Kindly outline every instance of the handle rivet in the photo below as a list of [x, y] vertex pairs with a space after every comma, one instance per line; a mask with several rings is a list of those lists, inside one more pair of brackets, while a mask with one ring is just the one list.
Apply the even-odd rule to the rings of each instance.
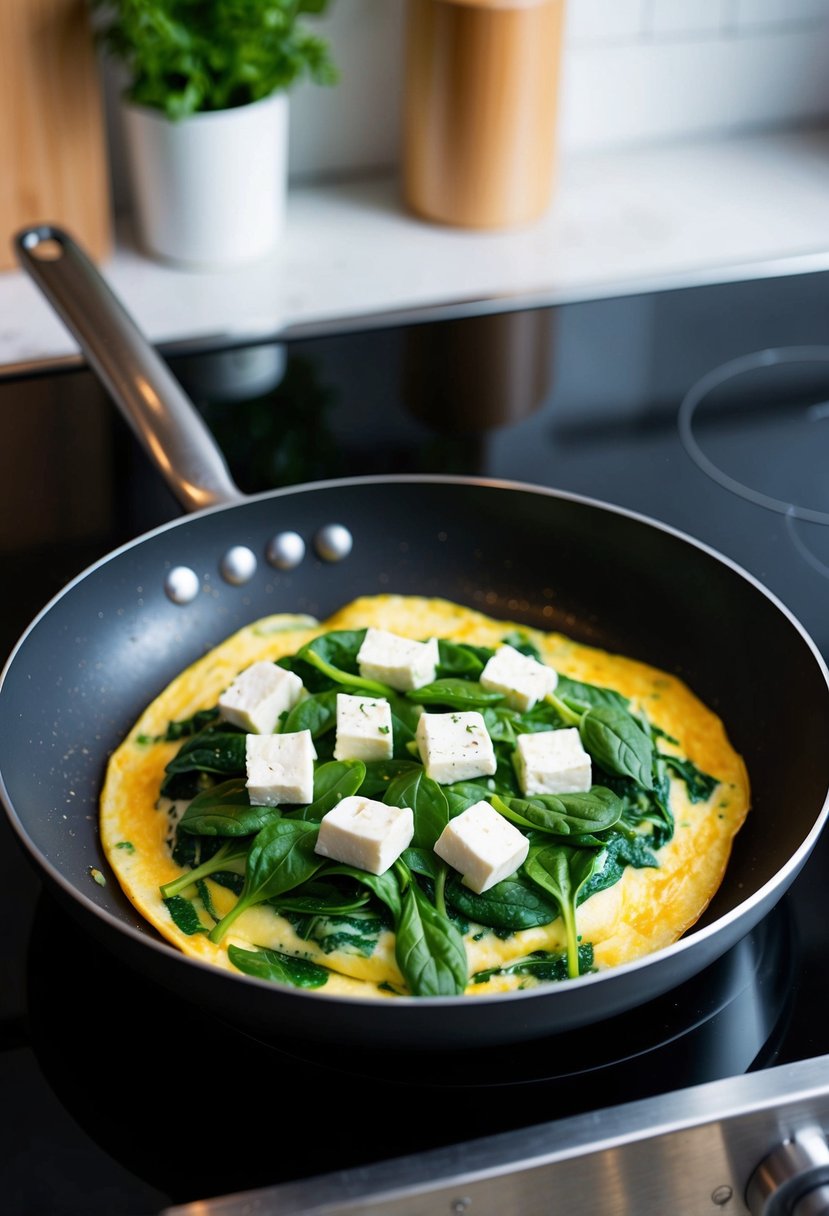
[[306, 546], [304, 541], [300, 535], [293, 531], [284, 531], [273, 536], [266, 547], [266, 557], [269, 564], [279, 569], [293, 569], [301, 563], [305, 555]]
[[225, 581], [234, 585], [241, 585], [248, 582], [255, 574], [257, 567], [257, 558], [251, 549], [246, 546], [239, 545], [231, 548], [226, 552], [220, 564], [220, 572]]
[[164, 582], [164, 590], [169, 599], [175, 604], [184, 605], [193, 601], [199, 593], [200, 586], [198, 576], [192, 568], [185, 566], [176, 566], [167, 573]]
[[318, 531], [314, 539], [314, 545], [317, 553], [324, 561], [337, 562], [348, 556], [351, 551], [353, 544], [352, 534], [344, 525], [332, 523], [324, 526]]
[[733, 1196], [733, 1191], [731, 1187], [727, 1185], [717, 1186], [712, 1193], [711, 1198], [712, 1202], [718, 1206], [723, 1206], [727, 1204]]

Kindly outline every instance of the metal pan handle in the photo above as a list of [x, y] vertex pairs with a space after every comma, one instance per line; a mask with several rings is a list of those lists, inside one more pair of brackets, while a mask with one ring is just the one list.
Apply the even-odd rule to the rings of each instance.
[[80, 346], [81, 350], [177, 499], [187, 512], [240, 501], [246, 498], [233, 481], [221, 451], [189, 397], [84, 252], [66, 232], [52, 225], [37, 225], [18, 232], [14, 240], [18, 260], [50, 302]]

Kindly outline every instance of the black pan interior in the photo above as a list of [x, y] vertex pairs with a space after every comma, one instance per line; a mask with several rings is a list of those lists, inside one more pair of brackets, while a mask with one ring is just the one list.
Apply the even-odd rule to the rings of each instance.
[[[149, 935], [111, 880], [101, 887], [90, 879], [90, 866], [107, 871], [97, 843], [96, 804], [106, 759], [147, 703], [185, 666], [246, 622], [273, 612], [304, 612], [322, 619], [357, 595], [393, 592], [451, 598], [498, 617], [563, 631], [580, 640], [647, 661], [680, 675], [726, 721], [733, 743], [746, 758], [754, 792], [754, 807], [740, 836], [724, 883], [703, 925], [730, 913], [784, 870], [821, 817], [829, 781], [829, 694], [822, 666], [810, 641], [780, 605], [729, 563], [675, 533], [599, 504], [524, 487], [417, 478], [333, 482], [287, 491], [183, 519], [125, 548], [79, 578], [36, 622], [13, 657], [0, 692], [0, 768], [12, 817], [34, 858], [57, 879], [71, 906], [79, 892], [87, 911], [103, 910]], [[308, 556], [294, 572], [276, 571], [263, 558], [269, 538], [285, 529], [298, 531], [308, 542]], [[242, 543], [261, 556], [256, 576], [241, 588], [224, 582], [218, 566], [228, 548]], [[205, 589], [190, 606], [174, 605], [162, 590], [165, 573], [179, 563], [193, 567]], [[352, 552], [339, 563], [315, 557], [312, 537], [331, 521], [345, 525], [354, 536]], [[725, 941], [698, 960], [705, 966]]]

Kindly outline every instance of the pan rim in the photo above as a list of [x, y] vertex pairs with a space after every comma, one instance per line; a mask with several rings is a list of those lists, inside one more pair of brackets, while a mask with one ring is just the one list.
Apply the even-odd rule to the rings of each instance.
[[[669, 535], [713, 558], [749, 583], [778, 610], [807, 646], [829, 694], [829, 668], [810, 633], [783, 600], [742, 565], [717, 549], [674, 526], [637, 511], [594, 497], [524, 481], [461, 475], [415, 474], [376, 474], [305, 482], [248, 496], [237, 502], [210, 506], [172, 519], [118, 546], [79, 572], [40, 609], [13, 646], [0, 673], [0, 699], [8, 674], [27, 638], [55, 606], [93, 573], [144, 542], [203, 517], [228, 512], [258, 502], [322, 490], [330, 491], [371, 485], [436, 484], [532, 494], [567, 501], [622, 516]], [[732, 944], [727, 932], [734, 922], [756, 915], [749, 928], [761, 917], [758, 911], [777, 890], [783, 895], [814, 848], [829, 816], [829, 787], [810, 831], [774, 876], [735, 907], [698, 931], [693, 930], [671, 945], [617, 967], [533, 989], [475, 995], [475, 1007], [502, 1006], [506, 997], [512, 1002], [567, 994], [601, 984], [622, 983], [634, 974], [685, 953], [688, 949], [719, 934], [724, 940], [721, 954]], [[170, 943], [149, 936], [101, 906], [66, 878], [37, 848], [16, 812], [3, 775], [0, 770], [0, 799], [13, 829], [36, 866], [74, 903], [79, 903], [91, 918], [104, 922], [115, 934], [125, 934], [137, 945], [151, 949], [175, 965], [194, 966], [207, 975], [236, 983], [240, 980], [257, 988], [307, 1003], [309, 993], [239, 973], [222, 972], [213, 965], [180, 952]], [[402, 1012], [433, 1010], [468, 1009], [469, 1002], [453, 997], [401, 997], [379, 1003], [384, 1009], [396, 1008]], [[356, 1010], [379, 1005], [374, 998], [314, 992], [312, 998]]]

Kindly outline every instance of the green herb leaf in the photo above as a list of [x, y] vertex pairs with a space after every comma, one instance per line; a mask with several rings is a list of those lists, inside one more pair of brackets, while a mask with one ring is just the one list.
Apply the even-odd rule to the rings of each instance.
[[305, 75], [319, 84], [333, 84], [338, 77], [326, 41], [309, 31], [300, 19], [303, 14], [320, 15], [327, 8], [328, 0], [104, 0], [91, 0], [93, 10], [100, 15], [96, 36], [101, 45], [128, 69], [128, 96], [134, 101], [161, 111], [174, 120], [199, 112], [223, 110], [253, 102], [286, 88]]

